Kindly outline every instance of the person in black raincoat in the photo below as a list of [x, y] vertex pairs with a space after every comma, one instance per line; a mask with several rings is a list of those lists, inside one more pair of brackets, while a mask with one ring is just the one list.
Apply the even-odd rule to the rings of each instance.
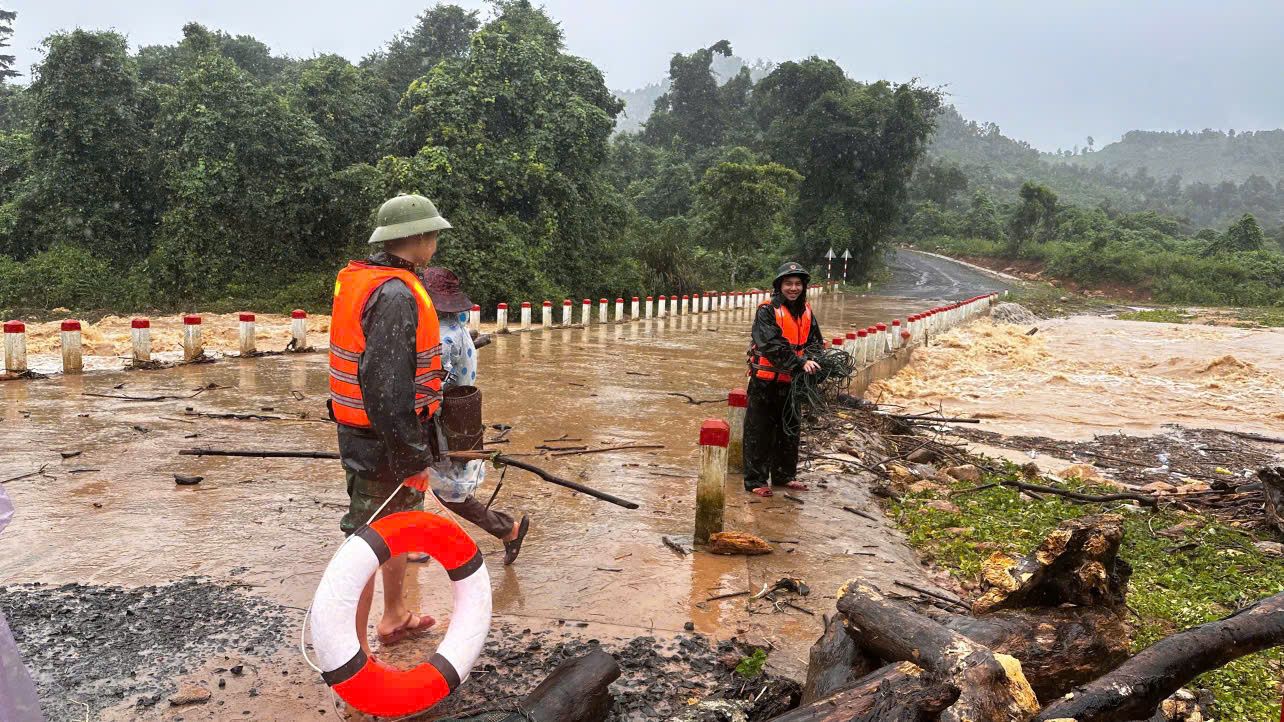
[[808, 487], [796, 479], [799, 443], [798, 429], [789, 427], [784, 421], [791, 380], [800, 373], [814, 373], [820, 368], [814, 359], [825, 347], [819, 325], [806, 300], [809, 273], [797, 262], [787, 262], [779, 268], [774, 281], [772, 299], [757, 309], [751, 331], [749, 382], [747, 387], [748, 405], [745, 421], [743, 446], [744, 462], [744, 482], [746, 490], [761, 496], [772, 496], [771, 485], [804, 491]]

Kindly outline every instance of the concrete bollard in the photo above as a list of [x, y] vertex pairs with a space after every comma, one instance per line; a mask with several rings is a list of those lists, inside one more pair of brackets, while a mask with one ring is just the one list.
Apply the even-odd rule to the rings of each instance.
[[844, 344], [844, 338], [840, 337], [836, 337], [831, 340], [831, 348], [837, 350], [841, 350]]
[[702, 297], [702, 313], [707, 313], [711, 311], [711, 295], [709, 292], [705, 292]]
[[525, 301], [520, 304], [520, 331], [527, 332], [531, 330], [532, 316], [532, 306], [530, 302]]
[[151, 362], [150, 321], [145, 318], [134, 318], [131, 322], [132, 361], [140, 363]]
[[856, 332], [857, 337], [856, 342], [856, 361], [858, 365], [865, 365], [869, 363], [869, 339], [867, 330], [861, 329]]
[[724, 310], [724, 311], [728, 309], [728, 294], [724, 291], [720, 296], [720, 305], [719, 310]]
[[887, 325], [884, 323], [878, 323], [874, 325], [877, 331], [875, 345], [875, 360], [885, 355], [888, 349], [887, 342]]
[[631, 308], [630, 319], [636, 320], [640, 317], [639, 313], [640, 309], [639, 310], [640, 301], [639, 297], [634, 296], [631, 300]]
[[680, 300], [680, 305], [683, 309], [683, 313], [689, 314], [693, 313], [690, 295], [684, 294]]
[[647, 296], [645, 300], [644, 313], [644, 318], [649, 319], [653, 317], [654, 313], [654, 296]]
[[741, 387], [730, 391], [728, 395], [728, 417], [729, 435], [727, 453], [727, 464], [729, 470], [739, 473], [743, 472], [743, 439], [744, 425], [748, 402], [746, 390]]
[[730, 431], [728, 423], [720, 419], [707, 419], [702, 424], [699, 437], [700, 451], [700, 466], [696, 492], [696, 512], [694, 538], [697, 543], [703, 544], [708, 543], [710, 535], [723, 531], [724, 493]]
[[505, 303], [500, 303], [497, 305], [496, 326], [496, 333], [506, 333], [508, 330], [508, 305]]
[[253, 356], [256, 352], [256, 341], [255, 334], [256, 318], [254, 314], [250, 313], [240, 313], [238, 317], [239, 325], [239, 347], [241, 356]]
[[573, 311], [573, 303], [569, 298], [564, 300], [562, 308], [562, 326], [571, 326], [573, 321], [572, 317]]
[[842, 349], [856, 360], [856, 349], [857, 333], [853, 331], [848, 331], [845, 335], [845, 342]]
[[683, 305], [679, 296], [676, 293], [670, 296], [671, 301], [670, 303], [674, 316], [680, 316], [684, 312]]
[[184, 331], [183, 349], [185, 362], [190, 362], [200, 357], [204, 352], [201, 332], [202, 318], [198, 315], [190, 314], [183, 317]]
[[624, 319], [624, 299], [619, 297], [615, 301], [615, 310], [614, 319], [615, 323], [621, 323]]
[[600, 298], [599, 303], [598, 322], [605, 325], [609, 321], [608, 314], [608, 307], [609, 301], [605, 298]]
[[5, 370], [10, 373], [23, 373], [27, 371], [27, 360], [25, 330], [25, 325], [22, 321], [12, 320], [4, 323], [3, 327], [4, 335]]
[[910, 346], [910, 342], [911, 336], [910, 332], [906, 330], [902, 330], [900, 334], [901, 338], [900, 345], [901, 348], [907, 348]]
[[481, 308], [479, 304], [474, 304], [469, 311], [468, 329], [472, 332], [480, 333], [480, 320]]
[[658, 297], [657, 314], [657, 318], [663, 318], [667, 316], [666, 309], [667, 303], [666, 296], [662, 295]]
[[900, 319], [894, 319], [889, 330], [889, 337], [888, 341], [890, 350], [895, 350], [900, 348], [902, 326]]
[[81, 323], [77, 320], [62, 320], [60, 332], [63, 374], [78, 373], [83, 370], [82, 335]]
[[551, 301], [547, 300], [542, 302], [541, 313], [541, 324], [544, 329], [549, 329], [553, 327], [553, 305]]
[[[296, 309], [291, 312], [291, 328], [292, 346], [295, 351], [301, 351], [307, 348], [307, 313], [302, 309]], [[479, 310], [479, 307], [473, 307]]]
[[590, 325], [591, 321], [591, 299], [585, 298], [582, 303], [582, 308], [581, 323], [586, 327]]

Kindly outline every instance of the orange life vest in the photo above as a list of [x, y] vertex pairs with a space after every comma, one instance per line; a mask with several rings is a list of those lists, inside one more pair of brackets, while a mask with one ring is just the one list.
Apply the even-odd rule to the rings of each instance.
[[[797, 320], [783, 306], [775, 309], [775, 319], [784, 337], [799, 358], [803, 357], [812, 324], [812, 310], [809, 304], [805, 304], [803, 316]], [[791, 374], [776, 371], [768, 358], [758, 354], [756, 346], [751, 346], [749, 352], [750, 358], [749, 362], [750, 372], [760, 379], [784, 382], [792, 382]], [[760, 306], [771, 306], [770, 302], [763, 302]]]
[[420, 280], [407, 270], [354, 261], [339, 272], [336, 280], [330, 331], [330, 390], [332, 415], [339, 424], [360, 428], [371, 428], [371, 422], [365, 410], [358, 376], [361, 357], [367, 346], [361, 323], [362, 314], [370, 295], [384, 283], [395, 278], [404, 282], [411, 290], [417, 305], [415, 392], [413, 401], [416, 412], [421, 418], [436, 415], [441, 402], [443, 378], [439, 325], [433, 305]]

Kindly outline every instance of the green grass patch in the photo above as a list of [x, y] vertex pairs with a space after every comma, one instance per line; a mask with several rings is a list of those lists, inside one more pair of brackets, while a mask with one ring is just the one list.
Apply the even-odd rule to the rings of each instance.
[[1117, 318], [1125, 320], [1170, 323], [1187, 323], [1190, 319], [1184, 312], [1176, 309], [1166, 308], [1162, 309], [1154, 309], [1120, 313]]
[[[1138, 651], [1170, 633], [1224, 617], [1236, 608], [1284, 589], [1284, 565], [1253, 548], [1251, 535], [1205, 517], [1167, 510], [1154, 513], [1124, 511], [1125, 535], [1120, 555], [1134, 567], [1128, 593], [1129, 606], [1141, 617], [1133, 647]], [[931, 492], [911, 495], [890, 504], [892, 514], [916, 549], [965, 582], [977, 582], [982, 561], [996, 551], [1026, 555], [1063, 519], [1119, 509], [1117, 505], [1077, 504], [1049, 495], [1045, 501], [1023, 501], [1015, 490], [1003, 486], [948, 498], [960, 511], [955, 513], [926, 508], [922, 503], [945, 495]], [[1198, 678], [1192, 685], [1213, 690], [1217, 719], [1226, 722], [1255, 722], [1278, 718], [1284, 656], [1279, 648], [1243, 658]], [[1110, 491], [1073, 482], [1067, 488], [1104, 493]], [[1174, 539], [1157, 534], [1187, 521]], [[1017, 477], [1012, 468], [1008, 477], [987, 477], [983, 483]], [[952, 490], [964, 490], [978, 484], [956, 483]]]

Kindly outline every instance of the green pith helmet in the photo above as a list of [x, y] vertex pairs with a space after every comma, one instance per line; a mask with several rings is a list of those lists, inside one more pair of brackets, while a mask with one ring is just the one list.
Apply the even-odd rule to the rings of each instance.
[[379, 243], [436, 231], [452, 228], [451, 224], [441, 215], [430, 200], [420, 195], [400, 195], [387, 201], [379, 208], [377, 219], [379, 224], [370, 237], [369, 243]]
[[795, 262], [791, 261], [783, 264], [778, 268], [772, 285], [778, 290], [784, 278], [790, 276], [799, 276], [805, 284], [809, 283], [810, 275], [803, 266]]

